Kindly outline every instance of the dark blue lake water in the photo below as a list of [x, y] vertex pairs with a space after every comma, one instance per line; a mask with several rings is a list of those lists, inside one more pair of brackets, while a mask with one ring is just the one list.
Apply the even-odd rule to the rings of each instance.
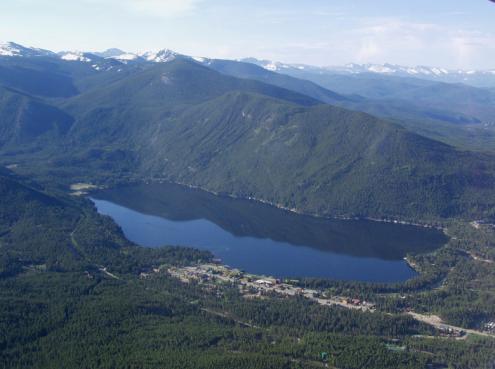
[[418, 227], [366, 221], [349, 221], [331, 220], [293, 214], [270, 206], [250, 201], [219, 197], [202, 191], [171, 184], [150, 184], [129, 186], [98, 192], [91, 196], [100, 213], [111, 216], [122, 228], [129, 240], [146, 247], [158, 247], [164, 245], [180, 245], [209, 250], [226, 264], [253, 273], [281, 277], [320, 277], [336, 279], [381, 282], [396, 282], [406, 280], [416, 275], [403, 259], [409, 253], [424, 253], [439, 247], [447, 241], [446, 237], [439, 231]]

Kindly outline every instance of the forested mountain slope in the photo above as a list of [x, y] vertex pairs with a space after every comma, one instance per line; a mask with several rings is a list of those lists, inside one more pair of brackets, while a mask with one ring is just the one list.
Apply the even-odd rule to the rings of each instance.
[[324, 102], [354, 110], [366, 112], [379, 117], [393, 120], [415, 132], [463, 148], [472, 148], [482, 150], [495, 150], [495, 141], [490, 132], [484, 131], [484, 125], [493, 121], [495, 96], [488, 90], [461, 84], [452, 84], [409, 77], [409, 78], [368, 73], [352, 74], [327, 73], [317, 72], [308, 68], [278, 68], [274, 72], [255, 64], [237, 61], [208, 59], [202, 63], [213, 69], [232, 76], [259, 80], [306, 94]]
[[58, 108], [30, 95], [8, 88], [0, 86], [0, 146], [16, 146], [22, 144], [28, 147], [41, 136], [46, 135], [53, 139], [65, 134], [69, 129], [73, 121], [72, 117]]
[[[244, 197], [253, 197], [304, 212], [333, 216], [399, 217], [413, 219], [430, 219], [450, 217], [480, 217], [493, 215], [495, 162], [491, 155], [457, 151], [452, 147], [410, 132], [401, 127], [365, 114], [325, 105], [309, 97], [281, 88], [256, 81], [226, 76], [186, 59], [179, 58], [174, 61], [142, 69], [67, 99], [51, 101], [54, 111], [67, 118], [60, 129], [59, 115], [37, 115], [36, 128], [45, 127], [51, 135], [32, 135], [37, 147], [27, 153], [21, 148], [5, 146], [9, 162], [14, 157], [28, 165], [46, 167], [67, 174], [83, 173], [90, 178], [106, 177], [118, 179], [125, 173], [126, 178], [162, 178]], [[14, 108], [15, 116], [23, 116], [24, 105], [8, 103], [4, 109]], [[3, 142], [11, 142], [15, 137], [13, 129], [4, 129]], [[13, 124], [10, 117], [5, 127]]]

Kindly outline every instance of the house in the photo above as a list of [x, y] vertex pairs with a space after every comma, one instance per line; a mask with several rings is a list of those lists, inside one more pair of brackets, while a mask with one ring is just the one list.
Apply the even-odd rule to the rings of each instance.
[[256, 280], [255, 284], [256, 283], [260, 285], [263, 285], [267, 287], [269, 287], [273, 286], [274, 283], [272, 281], [263, 279], [258, 279], [260, 280]]

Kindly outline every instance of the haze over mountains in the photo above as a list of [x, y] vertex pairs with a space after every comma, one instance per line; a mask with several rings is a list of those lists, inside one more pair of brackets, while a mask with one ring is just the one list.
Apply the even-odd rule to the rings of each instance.
[[[336, 84], [354, 92], [333, 91], [315, 82], [271, 71], [251, 63], [188, 57], [167, 50], [134, 55], [113, 49], [102, 53], [66, 52], [58, 54], [43, 50], [25, 48], [16, 44], [6, 44], [1, 47], [0, 68], [0, 160], [5, 165], [14, 165], [20, 173], [49, 173], [65, 180], [117, 181], [158, 178], [241, 197], [251, 197], [304, 212], [333, 216], [357, 216], [414, 219], [435, 219], [454, 216], [490, 217], [495, 201], [495, 163], [489, 134], [493, 91], [470, 86], [396, 77], [369, 82], [369, 75], [345, 76], [358, 82]], [[471, 144], [467, 132], [484, 137], [474, 144], [479, 152], [465, 151]], [[442, 135], [444, 128], [450, 133], [440, 141], [430, 138]], [[379, 117], [393, 118], [394, 123], [363, 113], [370, 112]]]
[[[440, 83], [429, 78], [438, 79], [439, 68], [431, 72], [405, 77], [392, 73], [365, 73], [360, 69], [355, 73], [341, 72], [348, 69], [336, 69], [274, 63], [249, 59], [245, 62], [184, 56], [167, 49], [156, 52], [149, 52], [134, 54], [117, 49], [91, 53], [77, 51], [54, 53], [46, 50], [32, 49], [13, 43], [7, 43], [0, 47], [0, 54], [6, 56], [29, 57], [38, 56], [58, 58], [68, 61], [77, 61], [88, 64], [97, 71], [123, 72], [122, 66], [137, 67], [150, 63], [159, 63], [168, 62], [178, 58], [193, 60], [225, 74], [240, 78], [254, 79], [307, 95], [323, 102], [370, 113], [381, 117], [398, 120], [410, 128], [430, 137], [450, 143], [449, 138], [458, 143], [464, 143], [468, 148], [495, 147], [494, 131], [485, 128], [493, 125], [495, 94], [493, 89], [477, 88], [463, 84]], [[479, 77], [486, 84], [490, 83], [492, 72], [462, 72], [472, 80]], [[443, 123], [470, 126], [468, 131], [463, 127], [444, 127]], [[417, 124], [418, 120], [438, 124], [433, 125]], [[444, 70], [443, 75], [452, 75]]]
[[320, 67], [303, 64], [289, 64], [275, 61], [261, 60], [254, 58], [246, 58], [241, 60], [259, 65], [269, 70], [289, 74], [302, 75], [306, 73], [311, 74], [341, 74], [346, 75], [373, 74], [403, 77], [413, 77], [441, 82], [456, 83], [465, 83], [480, 87], [488, 87], [493, 86], [495, 79], [495, 69], [487, 70], [464, 70], [460, 69], [454, 70], [440, 67], [422, 66], [405, 66], [393, 64], [375, 64], [371, 63], [363, 64], [351, 63], [341, 66], [336, 66]]
[[[463, 83], [479, 87], [495, 87], [495, 69], [487, 70], [453, 70], [440, 67], [422, 66], [406, 66], [391, 64], [375, 64], [371, 63], [365, 64], [350, 63], [345, 65], [321, 67], [305, 64], [293, 64], [276, 61], [264, 60], [248, 57], [237, 61], [249, 63], [258, 65], [268, 70], [285, 74], [298, 76], [316, 74], [337, 74], [348, 75], [373, 74], [402, 77], [411, 77], [449, 83]], [[64, 59], [69, 60], [91, 61], [91, 56], [103, 58], [109, 58], [117, 60], [123, 63], [140, 62], [165, 62], [173, 60], [176, 56], [187, 57], [168, 49], [138, 53], [129, 52], [114, 48], [100, 52], [64, 51], [56, 53], [46, 50], [26, 47], [12, 42], [0, 42], [0, 56], [58, 56]], [[197, 56], [192, 58], [198, 62], [209, 63], [212, 59]]]

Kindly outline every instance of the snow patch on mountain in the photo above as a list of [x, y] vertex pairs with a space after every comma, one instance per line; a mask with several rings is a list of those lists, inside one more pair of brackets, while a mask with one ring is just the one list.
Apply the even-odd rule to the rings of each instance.
[[460, 70], [450, 70], [445, 68], [424, 66], [415, 66], [415, 67], [390, 64], [356, 64], [352, 63], [344, 66], [339, 66], [323, 67], [320, 69], [333, 72], [353, 74], [368, 73], [385, 74], [403, 76], [417, 76], [437, 77], [460, 76], [469, 76], [488, 73], [491, 71]]
[[111, 57], [110, 58], [119, 60], [124, 61], [132, 61], [138, 59], [139, 57], [138, 55], [130, 53], [125, 53], [117, 56]]
[[146, 61], [143, 58], [136, 54], [132, 53], [124, 53], [119, 55], [108, 57], [105, 58], [108, 60], [112, 60], [117, 61], [124, 64], [134, 63], [138, 62], [142, 62]]
[[127, 53], [127, 52], [117, 48], [111, 48], [101, 52], [94, 52], [93, 54], [103, 58], [107, 58], [116, 57]]
[[277, 64], [275, 63], [269, 63], [264, 66], [265, 69], [272, 71], [277, 71], [279, 68]]
[[13, 46], [16, 44], [6, 42], [2, 42], [1, 44], [0, 42], [0, 55], [3, 56], [14, 56], [19, 55], [21, 51], [17, 47]]
[[334, 66], [322, 67], [300, 64], [288, 64], [274, 61], [264, 60], [260, 60], [253, 58], [238, 59], [240, 61], [256, 64], [270, 71], [280, 71], [285, 69], [318, 71], [324, 73], [332, 72], [346, 74], [355, 74], [370, 73], [391, 75], [432, 76], [464, 75], [487, 74], [493, 74], [494, 71], [458, 70], [450, 70], [445, 68], [424, 66], [419, 66], [411, 67], [385, 63], [386, 64], [361, 64], [351, 63], [341, 66]]
[[50, 51], [42, 49], [25, 47], [21, 45], [17, 44], [13, 42], [0, 42], [0, 56], [11, 57], [24, 57], [47, 56], [51, 56], [55, 54]]
[[158, 63], [164, 63], [169, 62], [175, 60], [178, 54], [171, 50], [167, 49], [164, 49], [157, 52], [146, 52], [142, 54], [138, 55], [143, 58], [147, 61]]
[[59, 54], [61, 59], [68, 61], [70, 61], [91, 62], [93, 60], [86, 55], [88, 54], [78, 51], [70, 51], [68, 52], [63, 52]]

